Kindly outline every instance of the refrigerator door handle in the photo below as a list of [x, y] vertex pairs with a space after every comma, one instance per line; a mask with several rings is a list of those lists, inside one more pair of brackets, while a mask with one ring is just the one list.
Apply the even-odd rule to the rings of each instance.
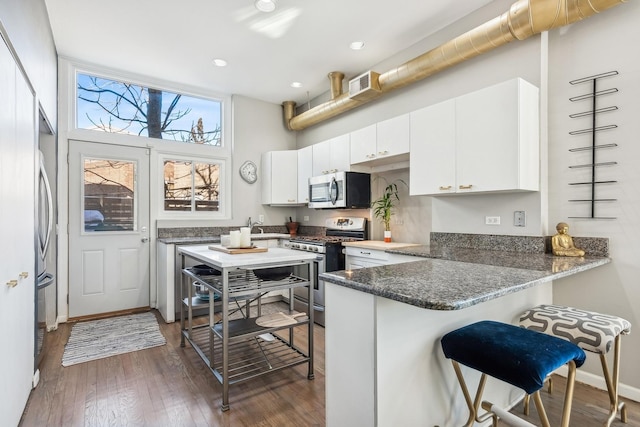
[[44, 241], [40, 241], [40, 245], [41, 255], [44, 259], [45, 254], [46, 255], [51, 238], [51, 234], [53, 226], [53, 206], [52, 195], [50, 186], [46, 172], [42, 153], [40, 153], [40, 178], [44, 184], [44, 186], [46, 193], [47, 204], [46, 206], [47, 226]]

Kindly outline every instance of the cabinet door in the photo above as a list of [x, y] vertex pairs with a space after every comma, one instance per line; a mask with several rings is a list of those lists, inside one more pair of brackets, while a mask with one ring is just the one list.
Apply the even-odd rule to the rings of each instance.
[[350, 147], [349, 134], [346, 134], [330, 139], [330, 169], [332, 173], [342, 171], [346, 171], [350, 170]]
[[370, 161], [376, 158], [376, 152], [377, 125], [374, 124], [350, 133], [350, 154], [351, 164], [356, 164]]
[[410, 115], [407, 114], [383, 121], [377, 124], [377, 149], [376, 154], [378, 158], [391, 156], [408, 153], [410, 149]]
[[287, 151], [276, 151], [264, 153], [262, 158], [263, 174], [262, 201], [263, 204], [279, 205], [296, 204], [298, 191], [297, 184], [297, 150], [291, 150]]
[[297, 188], [297, 199], [298, 203], [309, 203], [309, 186], [308, 181], [313, 172], [313, 164], [312, 145], [304, 148], [297, 150], [297, 168], [298, 172], [297, 175], [298, 179]]
[[326, 174], [330, 173], [330, 163], [331, 159], [330, 156], [331, 144], [330, 140], [329, 140], [314, 144], [312, 147], [312, 166], [313, 176], [317, 176]]
[[411, 113], [410, 122], [410, 195], [432, 195], [452, 193], [456, 191], [455, 160], [456, 147], [455, 100], [451, 99]]
[[522, 80], [514, 79], [460, 97], [456, 99], [457, 135], [457, 176], [458, 192], [474, 192], [512, 190], [520, 188], [520, 118], [519, 87]]

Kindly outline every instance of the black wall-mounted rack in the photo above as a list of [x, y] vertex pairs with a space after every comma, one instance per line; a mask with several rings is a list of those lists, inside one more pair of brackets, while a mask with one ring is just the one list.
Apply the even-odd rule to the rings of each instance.
[[585, 168], [590, 168], [591, 172], [591, 179], [584, 182], [573, 182], [568, 184], [573, 186], [586, 185], [590, 186], [590, 193], [591, 197], [587, 199], [573, 199], [568, 202], [588, 202], [590, 205], [590, 216], [574, 216], [569, 218], [608, 219], [615, 219], [615, 217], [602, 217], [596, 216], [596, 202], [613, 202], [617, 200], [612, 198], [596, 198], [596, 186], [602, 184], [612, 184], [618, 182], [614, 180], [597, 180], [596, 173], [598, 167], [614, 166], [618, 163], [614, 161], [600, 162], [596, 162], [596, 152], [601, 149], [607, 149], [617, 147], [617, 143], [596, 144], [596, 135], [600, 132], [611, 130], [618, 127], [614, 124], [609, 124], [601, 126], [597, 126], [596, 119], [597, 115], [601, 113], [611, 112], [617, 110], [618, 106], [610, 106], [601, 108], [597, 108], [597, 100], [600, 96], [612, 94], [618, 92], [618, 88], [612, 88], [601, 90], [597, 89], [598, 80], [604, 78], [618, 75], [618, 71], [611, 71], [604, 73], [590, 76], [570, 81], [571, 86], [584, 83], [591, 83], [592, 92], [570, 98], [571, 102], [586, 100], [592, 100], [592, 109], [588, 111], [572, 114], [568, 117], [573, 118], [580, 118], [590, 116], [592, 126], [589, 128], [581, 129], [569, 132], [570, 135], [576, 135], [591, 134], [591, 145], [569, 149], [570, 152], [574, 152], [591, 151], [591, 163], [568, 166], [572, 169]]

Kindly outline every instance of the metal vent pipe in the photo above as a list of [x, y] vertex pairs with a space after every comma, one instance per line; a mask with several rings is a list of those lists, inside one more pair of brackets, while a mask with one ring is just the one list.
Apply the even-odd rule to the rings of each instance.
[[[534, 35], [556, 28], [568, 25], [586, 18], [627, 1], [628, 0], [518, 0], [505, 12], [499, 16], [379, 76], [380, 95], [408, 85], [455, 65], [515, 40], [524, 40]], [[285, 101], [284, 120], [289, 130], [301, 130], [348, 111], [377, 97], [364, 100], [349, 99], [349, 93], [337, 94], [333, 88], [333, 80], [330, 76], [332, 83], [332, 99], [309, 110], [295, 117], [295, 101]]]

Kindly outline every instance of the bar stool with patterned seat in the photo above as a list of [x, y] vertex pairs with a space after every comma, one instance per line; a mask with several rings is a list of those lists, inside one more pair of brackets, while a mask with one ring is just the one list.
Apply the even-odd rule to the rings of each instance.
[[[441, 344], [445, 356], [451, 360], [469, 411], [469, 416], [465, 427], [471, 427], [476, 421], [481, 423], [491, 418], [493, 426], [497, 426], [498, 416], [513, 425], [532, 425], [524, 420], [489, 402], [483, 402], [482, 397], [488, 375], [524, 390], [528, 395], [532, 394], [543, 426], [550, 426], [539, 392], [549, 374], [563, 365], [568, 365], [569, 371], [561, 427], [569, 427], [576, 368], [582, 365], [586, 358], [584, 351], [576, 345], [556, 337], [508, 324], [494, 321], [480, 321], [448, 333], [442, 337]], [[459, 364], [467, 366], [482, 373], [474, 401], [472, 401]], [[478, 413], [481, 405], [486, 412], [482, 414]]]
[[[625, 319], [615, 316], [565, 306], [553, 305], [540, 305], [524, 312], [520, 317], [520, 325], [530, 330], [541, 332], [564, 339], [577, 345], [587, 351], [599, 354], [610, 401], [609, 416], [605, 425], [610, 426], [619, 411], [622, 422], [627, 422], [627, 414], [624, 402], [619, 402], [618, 393], [621, 336], [630, 333], [631, 324]], [[609, 372], [606, 356], [613, 345], [614, 350], [613, 361], [613, 373]], [[528, 409], [526, 401], [525, 403], [525, 413]], [[552, 388], [551, 383], [549, 387], [550, 393]]]

